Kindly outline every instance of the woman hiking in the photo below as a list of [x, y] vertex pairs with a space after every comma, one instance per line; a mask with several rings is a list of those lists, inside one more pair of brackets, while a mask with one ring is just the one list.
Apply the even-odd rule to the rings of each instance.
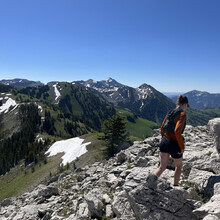
[[185, 111], [189, 106], [188, 102], [188, 98], [185, 96], [179, 95], [177, 102], [176, 109], [169, 111], [164, 120], [161, 127], [161, 131], [162, 139], [159, 145], [160, 151], [160, 166], [155, 170], [154, 174], [158, 177], [161, 175], [166, 168], [168, 164], [170, 154], [175, 164], [174, 182], [174, 186], [178, 186], [182, 168], [182, 164], [184, 148], [184, 141], [182, 135], [183, 132], [186, 124], [186, 116]]

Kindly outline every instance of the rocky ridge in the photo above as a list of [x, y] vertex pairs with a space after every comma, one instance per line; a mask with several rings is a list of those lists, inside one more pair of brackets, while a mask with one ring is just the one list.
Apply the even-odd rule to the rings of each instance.
[[201, 126], [197, 127], [187, 126], [184, 133], [186, 148], [184, 155], [183, 169], [179, 187], [172, 187], [174, 167], [171, 159], [167, 170], [158, 178], [152, 174], [159, 164], [159, 157], [158, 144], [161, 138], [159, 130], [154, 130], [153, 137], [148, 138], [142, 142], [136, 142], [130, 147], [120, 152], [113, 158], [107, 161], [93, 164], [93, 165], [68, 171], [52, 178], [45, 184], [39, 185], [34, 191], [26, 193], [18, 197], [5, 199], [1, 204], [0, 209], [0, 219], [5, 220], [36, 219], [51, 220], [66, 219], [70, 220], [89, 219], [122, 219], [136, 220], [147, 219], [152, 220], [159, 219], [180, 219], [187, 220], [192, 219], [215, 220], [220, 219], [220, 210], [219, 206], [220, 198], [220, 166], [219, 149], [220, 119], [214, 119], [209, 122], [207, 126]]

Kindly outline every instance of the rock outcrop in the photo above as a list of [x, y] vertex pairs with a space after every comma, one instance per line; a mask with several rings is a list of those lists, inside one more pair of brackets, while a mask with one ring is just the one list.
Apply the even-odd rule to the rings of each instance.
[[209, 121], [208, 125], [210, 130], [214, 136], [215, 138], [216, 149], [219, 154], [220, 154], [220, 118], [216, 118], [214, 119]]
[[129, 148], [121, 151], [113, 158], [102, 163], [98, 163], [75, 170], [69, 170], [57, 177], [50, 180], [47, 185], [39, 185], [34, 191], [26, 193], [18, 197], [5, 199], [0, 205], [0, 220], [7, 220], [35, 219], [52, 220], [66, 219], [71, 220], [89, 219], [140, 220], [162, 220], [166, 219], [179, 220], [195, 220], [199, 219], [208, 220], [215, 220], [220, 219], [220, 166], [219, 149], [220, 119], [214, 119], [206, 126], [201, 126], [197, 127], [187, 126], [184, 133], [186, 148], [184, 155], [183, 168], [179, 187], [173, 187], [174, 164], [171, 159], [167, 170], [158, 178], [152, 174], [159, 164], [159, 152], [158, 145], [161, 139], [159, 130], [154, 130], [153, 137], [147, 139], [142, 142], [136, 142]]

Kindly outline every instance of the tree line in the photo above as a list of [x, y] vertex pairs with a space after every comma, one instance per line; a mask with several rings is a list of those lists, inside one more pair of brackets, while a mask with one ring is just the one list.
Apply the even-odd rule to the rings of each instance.
[[43, 151], [48, 144], [48, 140], [43, 143], [42, 141], [36, 141], [36, 132], [38, 132], [41, 121], [41, 119], [38, 113], [38, 107], [33, 104], [29, 104], [25, 105], [21, 105], [19, 109], [19, 117], [21, 121], [21, 126], [20, 131], [13, 134], [10, 138], [4, 139], [0, 141], [0, 175], [4, 174], [10, 170], [13, 167], [19, 163], [19, 161], [23, 159], [25, 163], [25, 166], [33, 162], [37, 162], [45, 158]]

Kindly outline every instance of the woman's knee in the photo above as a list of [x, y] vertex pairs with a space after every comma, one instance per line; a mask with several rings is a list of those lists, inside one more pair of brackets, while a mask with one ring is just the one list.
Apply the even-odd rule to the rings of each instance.
[[175, 164], [175, 167], [179, 169], [182, 169], [182, 165], [183, 167], [182, 162], [179, 163]]
[[175, 164], [175, 167], [182, 168], [182, 158], [178, 159], [173, 159]]

